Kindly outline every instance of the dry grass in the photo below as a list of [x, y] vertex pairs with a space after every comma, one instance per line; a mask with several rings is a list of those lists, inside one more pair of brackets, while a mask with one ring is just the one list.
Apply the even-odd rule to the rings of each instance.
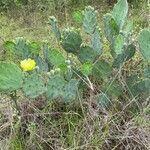
[[[3, 95], [1, 98], [1, 107], [0, 111], [1, 115], [0, 131], [1, 139], [1, 150], [9, 150], [7, 149], [16, 150], [149, 150], [150, 146], [150, 108], [149, 99], [142, 103], [135, 102], [134, 100], [126, 101], [126, 103], [122, 102], [122, 107], [117, 108], [113, 109], [116, 105], [115, 103], [108, 109], [104, 111], [95, 103], [98, 106], [90, 106], [89, 101], [89, 96], [84, 101], [79, 98], [78, 102], [71, 104], [65, 104], [61, 102], [49, 102], [42, 97], [34, 101], [27, 99], [25, 99], [22, 97], [18, 100], [21, 112], [20, 116], [18, 116], [13, 104], [8, 96]], [[134, 114], [131, 108], [132, 104], [140, 106], [139, 111]]]

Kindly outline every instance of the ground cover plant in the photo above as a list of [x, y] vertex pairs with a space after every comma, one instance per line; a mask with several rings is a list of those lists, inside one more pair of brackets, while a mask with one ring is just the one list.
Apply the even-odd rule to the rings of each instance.
[[3, 45], [5, 53], [0, 64], [0, 91], [3, 95], [7, 94], [10, 99], [14, 114], [9, 118], [11, 123], [8, 125], [5, 139], [10, 139], [7, 144], [10, 149], [83, 149], [91, 150], [96, 149], [145, 149], [149, 149], [149, 113], [150, 73], [150, 32], [149, 28], [144, 28], [136, 35], [134, 34], [133, 21], [128, 19], [128, 4], [126, 0], [119, 0], [116, 4], [111, 12], [104, 15], [102, 19], [105, 28], [100, 30], [97, 19], [97, 11], [91, 6], [86, 7], [82, 14], [78, 13], [74, 14], [76, 19], [84, 25], [77, 29], [73, 27], [60, 28], [57, 20], [53, 15], [49, 18], [48, 23], [51, 30], [51, 34], [54, 34], [58, 43], [57, 48], [53, 47], [47, 42], [29, 41], [23, 38], [16, 38], [15, 40], [5, 41]]

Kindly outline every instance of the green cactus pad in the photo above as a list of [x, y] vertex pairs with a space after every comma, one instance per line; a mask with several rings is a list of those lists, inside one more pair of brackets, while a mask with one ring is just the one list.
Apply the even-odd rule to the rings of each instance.
[[102, 45], [100, 37], [100, 34], [98, 28], [97, 28], [92, 35], [92, 37], [91, 41], [92, 47], [96, 52], [98, 55], [102, 54]]
[[36, 59], [37, 66], [39, 67], [38, 71], [41, 72], [48, 72], [49, 68], [48, 67], [48, 63], [46, 63], [39, 55]]
[[96, 12], [93, 7], [89, 6], [87, 7], [86, 7], [84, 12], [83, 15], [84, 13], [83, 25], [85, 32], [87, 32], [89, 34], [93, 34], [96, 28], [97, 24]]
[[85, 47], [81, 47], [79, 53], [78, 52], [78, 57], [81, 63], [92, 62], [94, 62], [96, 60], [97, 54], [93, 49], [94, 48], [92, 48], [88, 46], [83, 46]]
[[22, 59], [26, 59], [26, 58], [30, 57], [31, 53], [31, 50], [27, 42], [24, 38], [20, 37], [16, 39], [15, 44], [16, 44], [15, 47], [15, 54], [22, 58]]
[[67, 83], [67, 81], [65, 81], [64, 77], [62, 75], [58, 74], [54, 76], [49, 79], [47, 87], [48, 88], [47, 93], [47, 97], [51, 100], [58, 99], [62, 99], [62, 98], [64, 94], [64, 89]]
[[55, 35], [58, 41], [62, 40], [61, 39], [61, 34], [59, 29], [57, 25], [57, 19], [53, 16], [52, 15], [49, 19], [49, 24], [51, 25], [52, 31]]
[[61, 52], [56, 49], [50, 49], [48, 52], [48, 60], [52, 65], [57, 66], [62, 65], [60, 64], [65, 64], [65, 59]]
[[113, 63], [113, 67], [119, 68], [122, 64], [130, 59], [134, 56], [136, 49], [136, 48], [133, 44], [129, 44], [131, 45], [128, 45], [127, 49], [122, 52], [122, 54], [119, 54], [115, 59]]
[[66, 102], [76, 100], [77, 96], [78, 88], [78, 80], [74, 79], [71, 79], [66, 85], [64, 89], [63, 100]]
[[116, 22], [111, 14], [107, 13], [108, 14], [104, 15], [104, 27], [105, 35], [107, 39], [111, 44], [112, 45], [113, 45], [115, 37], [119, 34], [119, 28], [117, 24], [116, 23]]
[[21, 70], [16, 64], [4, 62], [0, 62], [0, 92], [10, 92], [18, 89], [22, 87], [23, 78], [23, 74]]
[[88, 62], [83, 64], [82, 63], [81, 69], [80, 69], [83, 74], [83, 75], [88, 76], [92, 74], [93, 64]]
[[55, 75], [49, 79], [48, 83], [48, 87], [47, 96], [50, 100], [62, 100], [66, 102], [66, 101], [75, 100], [77, 96], [78, 82], [79, 81], [75, 79], [71, 79], [68, 83], [61, 74], [56, 74], [58, 75]]
[[95, 78], [100, 79], [105, 78], [111, 75], [112, 71], [112, 68], [109, 64], [109, 63], [104, 60], [100, 60], [98, 61], [94, 64], [92, 73]]
[[150, 30], [148, 29], [144, 29], [140, 32], [138, 40], [140, 48], [141, 54], [143, 55], [144, 59], [148, 61], [149, 63], [150, 61]]
[[144, 77], [146, 78], [150, 78], [150, 64], [147, 64], [147, 66], [145, 66], [144, 71]]
[[6, 41], [3, 45], [6, 50], [10, 52], [15, 52], [15, 48], [16, 44], [12, 41]]
[[116, 38], [114, 44], [114, 49], [115, 55], [118, 55], [123, 53], [124, 49], [124, 39], [123, 35], [119, 34]]
[[115, 5], [112, 12], [112, 16], [113, 16], [120, 30], [122, 30], [123, 27], [127, 16], [128, 10], [128, 5], [127, 0], [118, 0], [117, 4]]
[[70, 53], [77, 54], [79, 50], [82, 43], [82, 40], [80, 34], [76, 31], [72, 29], [65, 29], [63, 32], [61, 44], [62, 44], [62, 46], [66, 52]]
[[30, 52], [34, 55], [39, 55], [41, 48], [40, 43], [38, 42], [30, 42], [29, 44], [28, 42], [29, 49], [30, 47]]
[[146, 78], [148, 79], [142, 79], [137, 76], [137, 75], [133, 75], [129, 77], [128, 76], [127, 83], [126, 81], [128, 87], [128, 91], [131, 96], [134, 97], [140, 96], [141, 97], [145, 96], [146, 99], [148, 97], [150, 92], [150, 87], [149, 89], [150, 85], [150, 79]]
[[25, 78], [23, 86], [23, 91], [26, 96], [31, 98], [35, 98], [39, 96], [45, 92], [46, 92], [46, 88], [45, 83], [43, 79], [39, 74], [35, 73], [32, 74], [27, 76], [27, 78]]

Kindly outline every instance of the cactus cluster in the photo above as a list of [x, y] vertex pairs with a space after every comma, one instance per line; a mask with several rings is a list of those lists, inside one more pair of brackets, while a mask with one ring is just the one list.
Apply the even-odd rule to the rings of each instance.
[[45, 95], [50, 100], [62, 100], [67, 102], [71, 100], [76, 100], [80, 91], [84, 91], [84, 84], [89, 85], [90, 89], [95, 91], [90, 80], [97, 81], [101, 89], [96, 89], [98, 92], [96, 98], [101, 107], [107, 108], [111, 104], [111, 100], [121, 97], [123, 92], [125, 92], [131, 96], [136, 96], [149, 93], [150, 77], [150, 29], [143, 29], [139, 34], [138, 40], [139, 48], [144, 60], [145, 67], [139, 77], [135, 74], [133, 74], [124, 79], [127, 84], [128, 90], [127, 90], [120, 84], [118, 76], [114, 75], [116, 71], [120, 72], [125, 63], [131, 59], [137, 51], [138, 46], [131, 40], [132, 36], [133, 25], [132, 21], [126, 21], [128, 10], [128, 5], [127, 0], [118, 0], [112, 12], [104, 15], [104, 33], [110, 47], [112, 57], [106, 58], [103, 55], [105, 48], [103, 45], [101, 36], [97, 20], [97, 13], [93, 7], [87, 6], [83, 12], [83, 30], [88, 37], [88, 42], [84, 41], [84, 39], [80, 30], [70, 27], [63, 29], [59, 29], [56, 18], [50, 16], [49, 23], [53, 32], [56, 37], [61, 50], [49, 46], [48, 42], [42, 43], [42, 47], [38, 42], [29, 42], [23, 38], [19, 38], [14, 41], [7, 41], [4, 45], [5, 49], [16, 55], [19, 61], [30, 58], [35, 60], [37, 68], [36, 66], [34, 70], [23, 72], [17, 65], [12, 63], [0, 62], [0, 92], [3, 91], [10, 92], [22, 89], [23, 93], [28, 97], [35, 98], [41, 95]]

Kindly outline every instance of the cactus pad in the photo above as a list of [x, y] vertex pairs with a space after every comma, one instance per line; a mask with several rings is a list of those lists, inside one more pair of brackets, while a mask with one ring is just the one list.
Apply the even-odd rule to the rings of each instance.
[[45, 92], [46, 92], [46, 87], [43, 79], [39, 74], [35, 73], [32, 74], [27, 76], [27, 79], [26, 77], [23, 85], [23, 91], [26, 96], [33, 98], [35, 98], [39, 96]]
[[23, 74], [21, 70], [16, 64], [4, 62], [0, 62], [0, 92], [6, 91], [9, 92], [16, 90], [22, 87], [23, 78]]
[[140, 47], [141, 54], [143, 55], [144, 59], [148, 61], [149, 63], [150, 61], [150, 30], [148, 29], [144, 29], [140, 32], [139, 37], [139, 39], [138, 39]]
[[63, 49], [67, 51], [66, 52], [75, 54], [78, 53], [79, 50], [82, 43], [82, 40], [80, 34], [76, 31], [72, 29], [65, 29], [63, 32], [62, 39], [61, 43], [63, 48], [65, 48]]

